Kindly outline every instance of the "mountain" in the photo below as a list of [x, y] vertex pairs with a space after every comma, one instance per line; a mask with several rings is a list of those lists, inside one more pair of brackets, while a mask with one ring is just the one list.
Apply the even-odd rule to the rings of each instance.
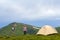
[[[22, 23], [20, 23], [15, 22], [11, 23], [4, 27], [0, 29], [0, 35], [23, 35], [23, 26], [26, 25], [28, 30], [27, 33], [28, 34], [36, 34], [38, 30], [38, 29], [33, 28], [34, 26]], [[14, 23], [17, 24], [16, 25], [15, 30], [13, 33], [12, 28], [12, 27]]]
[[60, 34], [60, 27], [56, 27], [56, 29]]

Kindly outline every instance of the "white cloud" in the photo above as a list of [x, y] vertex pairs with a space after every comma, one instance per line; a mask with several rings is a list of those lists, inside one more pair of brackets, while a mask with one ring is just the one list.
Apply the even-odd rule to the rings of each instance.
[[[48, 1], [44, 2], [44, 0], [43, 1], [40, 0], [41, 1], [41, 3], [38, 2], [36, 2], [36, 0], [35, 1], [33, 0], [33, 2], [31, 3], [32, 0], [30, 2], [26, 0], [24, 3], [22, 0], [20, 4], [18, 1], [16, 2], [16, 1], [12, 1], [12, 0], [9, 1], [8, 0], [0, 0], [0, 6], [2, 6], [2, 9], [3, 9], [2, 11], [3, 13], [2, 14], [0, 14], [0, 16], [3, 15], [2, 17], [0, 17], [1, 19], [3, 17], [5, 18], [5, 15], [7, 18], [6, 19], [9, 18], [9, 19], [15, 19], [16, 20], [16, 19], [19, 20], [22, 19], [23, 20], [24, 19], [25, 20], [55, 19], [56, 20], [57, 18], [60, 18], [60, 7], [58, 8], [58, 6], [57, 7], [55, 5], [51, 6], [51, 4], [50, 3], [48, 3]], [[4, 14], [3, 10], [6, 11]], [[46, 3], [45, 5], [44, 3]], [[47, 5], [47, 3], [49, 4]], [[32, 5], [32, 4], [34, 4]], [[7, 16], [7, 15], [9, 15]], [[18, 3], [17, 2], [18, 2]], [[46, 3], [47, 2], [47, 3]], [[31, 4], [30, 3], [31, 3]], [[4, 8], [4, 9], [3, 8]], [[6, 10], [7, 10], [7, 11]], [[59, 20], [59, 19], [58, 20]]]

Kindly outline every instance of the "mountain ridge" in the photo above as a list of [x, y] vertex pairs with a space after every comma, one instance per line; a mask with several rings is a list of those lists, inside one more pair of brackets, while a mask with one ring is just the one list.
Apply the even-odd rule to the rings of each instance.
[[24, 25], [26, 25], [28, 30], [27, 33], [28, 34], [36, 34], [37, 31], [38, 30], [32, 27], [36, 27], [28, 24], [20, 23], [14, 22], [12, 23], [11, 23], [1, 29], [0, 30], [0, 34], [3, 35], [9, 35], [13, 34], [12, 32], [12, 28], [11, 30], [13, 23], [16, 23], [17, 27], [16, 25], [15, 33], [14, 34], [17, 35], [23, 35], [23, 30], [22, 29]]

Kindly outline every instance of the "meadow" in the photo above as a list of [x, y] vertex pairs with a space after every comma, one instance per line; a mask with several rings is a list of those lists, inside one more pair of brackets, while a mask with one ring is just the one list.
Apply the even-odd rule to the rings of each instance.
[[60, 40], [60, 34], [56, 34], [52, 35], [48, 35], [46, 36], [40, 35], [27, 35], [15, 36], [17, 35], [9, 36], [0, 36], [0, 40]]

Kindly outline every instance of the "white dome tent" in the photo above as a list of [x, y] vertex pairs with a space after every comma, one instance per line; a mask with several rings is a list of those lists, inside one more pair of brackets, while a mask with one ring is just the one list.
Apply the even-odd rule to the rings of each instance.
[[38, 34], [47, 35], [57, 33], [58, 33], [56, 29], [49, 25], [46, 25], [44, 26], [40, 29], [39, 30], [37, 33], [38, 36]]

